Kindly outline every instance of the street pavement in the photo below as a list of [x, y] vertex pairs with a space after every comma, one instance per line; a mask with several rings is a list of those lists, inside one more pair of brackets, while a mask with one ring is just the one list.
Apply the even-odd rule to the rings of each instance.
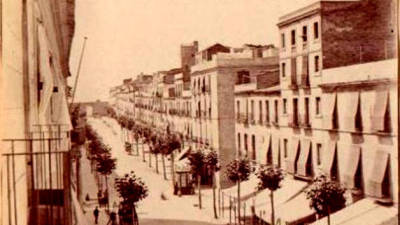
[[[142, 160], [141, 150], [139, 156], [129, 155], [125, 152], [124, 143], [121, 137], [122, 133], [118, 124], [115, 120], [108, 118], [90, 118], [87, 120], [102, 138], [104, 143], [110, 145], [112, 150], [111, 155], [117, 159], [117, 166], [112, 177], [121, 176], [133, 170], [137, 176], [142, 178], [149, 190], [149, 195], [138, 204], [138, 210], [139, 221], [141, 225], [155, 225], [160, 224], [167, 225], [171, 224], [200, 225], [226, 224], [226, 219], [214, 219], [212, 203], [212, 189], [202, 190], [203, 206], [201, 210], [197, 207], [198, 201], [198, 195], [187, 195], [179, 197], [172, 194], [173, 190], [171, 180], [164, 180], [162, 173], [162, 165], [159, 163], [160, 174], [155, 173], [155, 159], [153, 155], [152, 160], [152, 168], [149, 168], [147, 154], [145, 163]], [[96, 181], [90, 171], [90, 164], [85, 155], [82, 158], [82, 174], [88, 174], [83, 177], [83, 194], [89, 193], [91, 198], [95, 198], [97, 191]], [[111, 208], [119, 202], [118, 196], [113, 189], [113, 177], [109, 181], [110, 205]], [[97, 204], [97, 200], [91, 200], [85, 204], [86, 216], [93, 222], [93, 209]], [[108, 218], [103, 208], [100, 213], [99, 224], [103, 225], [107, 223]]]

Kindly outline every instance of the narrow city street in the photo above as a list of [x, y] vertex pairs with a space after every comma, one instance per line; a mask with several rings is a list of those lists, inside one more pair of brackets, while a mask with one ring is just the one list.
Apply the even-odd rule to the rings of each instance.
[[[213, 219], [211, 200], [211, 191], [204, 190], [203, 197], [204, 201], [202, 211], [197, 208], [197, 195], [185, 196], [180, 197], [173, 195], [172, 185], [170, 184], [171, 180], [164, 180], [161, 171], [158, 175], [155, 171], [155, 164], [153, 156], [152, 168], [149, 168], [147, 154], [146, 157], [146, 162], [142, 162], [142, 155], [136, 156], [127, 154], [124, 149], [123, 143], [121, 139], [121, 129], [115, 120], [108, 118], [97, 119], [89, 117], [88, 122], [99, 134], [103, 139], [104, 143], [110, 145], [112, 149], [112, 154], [117, 160], [117, 166], [115, 170], [116, 176], [121, 176], [133, 170], [137, 176], [142, 178], [149, 190], [149, 196], [139, 203], [138, 208], [139, 222], [146, 225], [167, 224], [197, 225], [206, 224], [222, 224], [222, 221]], [[93, 177], [84, 178], [83, 185], [88, 188], [84, 188], [83, 193], [90, 192], [94, 197], [98, 189], [91, 184], [95, 183]], [[110, 196], [110, 208], [115, 211], [112, 206], [117, 204], [119, 200], [117, 194], [113, 189], [112, 181], [109, 182]], [[87, 217], [93, 222], [93, 211], [96, 201], [91, 201], [86, 210]], [[107, 220], [104, 211], [100, 212], [99, 224], [106, 224]], [[88, 164], [90, 162], [84, 156], [84, 164]], [[88, 165], [82, 168], [90, 171], [90, 166]], [[160, 162], [160, 172], [162, 167]]]

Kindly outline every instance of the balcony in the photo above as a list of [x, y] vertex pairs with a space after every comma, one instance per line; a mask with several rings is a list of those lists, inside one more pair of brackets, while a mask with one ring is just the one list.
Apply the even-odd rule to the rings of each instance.
[[302, 128], [307, 129], [311, 128], [311, 124], [309, 119], [309, 115], [307, 114], [301, 114], [300, 117], [300, 124], [299, 122], [300, 127], [304, 127]]
[[257, 83], [253, 82], [254, 83], [240, 83], [235, 85], [234, 87], [234, 91], [235, 93], [246, 92], [254, 90], [258, 89], [257, 88]]
[[298, 128], [299, 126], [299, 119], [297, 114], [289, 114], [288, 120], [289, 118], [288, 125], [288, 126], [294, 128]]

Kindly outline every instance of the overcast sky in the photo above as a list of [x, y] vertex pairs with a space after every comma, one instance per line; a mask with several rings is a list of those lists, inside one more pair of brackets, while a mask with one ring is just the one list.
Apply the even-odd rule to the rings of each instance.
[[216, 42], [234, 47], [241, 47], [244, 43], [261, 44], [278, 44], [278, 30], [276, 25], [279, 16], [306, 5], [317, 0], [170, 0], [76, 0], [76, 28], [72, 47], [70, 63], [72, 77], [69, 78], [69, 83], [72, 87], [76, 74], [84, 36], [88, 37], [76, 94], [76, 101], [92, 101], [98, 99], [107, 99], [109, 88], [121, 83], [122, 79], [132, 77], [141, 72], [147, 73], [179, 67], [180, 63], [179, 55], [181, 43], [189, 43], [195, 40], [199, 41], [200, 50]]

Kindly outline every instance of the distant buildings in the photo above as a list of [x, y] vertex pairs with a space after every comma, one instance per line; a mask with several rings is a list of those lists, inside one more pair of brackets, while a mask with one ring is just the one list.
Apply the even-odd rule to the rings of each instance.
[[[282, 213], [277, 217], [290, 224], [312, 223], [317, 219], [312, 210], [293, 210], [293, 206], [308, 207], [303, 191], [316, 175], [324, 174], [347, 187], [347, 207], [340, 211], [341, 216], [354, 225], [360, 216], [354, 215], [354, 210], [365, 214], [367, 209], [373, 212], [381, 212], [380, 222], [370, 220], [364, 224], [380, 224], [395, 219], [397, 209], [386, 205], [398, 205], [398, 150], [397, 44], [396, 2], [391, 0], [359, 0], [337, 1], [322, 0], [280, 17], [278, 23], [280, 39], [279, 49], [271, 45], [261, 46], [247, 44], [239, 48], [231, 48], [218, 43], [200, 51], [197, 43], [181, 46], [182, 68], [155, 73], [145, 87], [135, 89], [129, 101], [116, 101], [114, 107], [119, 110], [117, 114], [132, 115], [134, 119], [162, 130], [168, 129], [185, 137], [194, 149], [212, 149], [217, 151], [220, 157], [222, 170], [219, 176], [219, 187], [224, 189], [230, 186], [224, 175], [225, 165], [236, 157], [247, 156], [256, 165], [264, 164], [280, 167], [287, 173], [285, 184], [290, 186], [277, 191], [278, 199], [276, 203]], [[266, 205], [269, 200], [263, 192], [256, 197], [257, 203], [253, 203], [256, 211], [265, 211], [257, 217], [268, 222], [270, 210]], [[113, 91], [115, 99], [123, 100], [127, 92]], [[125, 89], [130, 85], [121, 85], [119, 90]], [[132, 84], [140, 81], [140, 75]]]

